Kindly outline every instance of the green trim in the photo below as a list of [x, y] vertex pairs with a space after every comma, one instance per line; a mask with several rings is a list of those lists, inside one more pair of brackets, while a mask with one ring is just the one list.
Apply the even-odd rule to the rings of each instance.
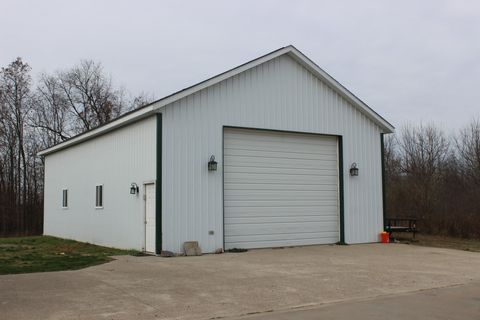
[[[339, 162], [338, 164], [339, 186], [339, 207], [340, 241], [336, 244], [346, 245], [345, 240], [345, 226], [344, 213], [345, 209], [344, 198], [344, 191], [343, 146], [343, 137], [339, 135], [319, 133], [306, 132], [298, 131], [278, 130], [274, 129], [265, 129], [252, 127], [234, 126], [223, 126], [222, 131], [222, 189], [224, 193], [224, 157], [223, 153], [224, 149], [224, 135], [225, 129], [231, 128], [236, 129], [244, 129], [275, 132], [292, 133], [315, 135], [320, 136], [324, 136], [337, 137], [338, 141], [338, 158]], [[224, 228], [225, 224], [224, 219], [225, 213], [224, 196], [223, 199], [223, 244], [225, 249], [225, 230]]]
[[381, 166], [382, 186], [382, 196], [383, 216], [383, 220], [384, 230], [385, 232], [386, 210], [387, 212], [386, 205], [386, 184], [385, 163], [385, 153], [384, 138], [384, 134], [382, 133], [380, 134], [381, 146]]
[[156, 119], [156, 189], [156, 205], [155, 203], [156, 227], [155, 241], [156, 245], [155, 248], [156, 254], [160, 254], [162, 250], [162, 114], [158, 112]]
[[222, 246], [224, 251], [225, 249], [225, 170], [224, 172], [225, 165], [224, 167], [225, 159], [224, 155], [225, 145], [225, 137], [224, 139], [225, 133], [225, 128], [229, 128], [225, 126], [222, 126], [222, 161], [221, 165], [222, 169], [222, 233], [223, 239]]
[[338, 171], [339, 177], [339, 200], [340, 222], [340, 239], [339, 244], [345, 244], [345, 223], [344, 214], [345, 208], [344, 201], [344, 175], [343, 152], [343, 140], [342, 136], [338, 136], [338, 145], [339, 173]]

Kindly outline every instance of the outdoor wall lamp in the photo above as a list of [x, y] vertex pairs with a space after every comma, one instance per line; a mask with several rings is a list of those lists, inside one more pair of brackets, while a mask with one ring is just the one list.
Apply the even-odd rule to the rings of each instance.
[[359, 172], [359, 170], [356, 163], [355, 162], [353, 163], [352, 164], [350, 168], [350, 175], [353, 176], [358, 176]]
[[217, 169], [217, 162], [215, 160], [215, 156], [213, 155], [212, 154], [208, 163], [208, 170], [211, 171], [216, 171]]
[[130, 194], [134, 194], [133, 195], [137, 193], [139, 193], [139, 188], [137, 184], [133, 182], [132, 184], [131, 182], [130, 193]]

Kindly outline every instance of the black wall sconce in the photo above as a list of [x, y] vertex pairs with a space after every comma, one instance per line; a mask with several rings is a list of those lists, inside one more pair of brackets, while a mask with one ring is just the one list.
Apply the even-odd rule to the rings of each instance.
[[139, 192], [139, 188], [137, 184], [133, 182], [132, 184], [131, 182], [130, 193], [131, 194], [138, 194]]
[[350, 175], [353, 176], [358, 176], [359, 172], [359, 170], [356, 163], [354, 163], [356, 162], [352, 163], [350, 170]]
[[208, 163], [208, 170], [211, 171], [216, 171], [217, 169], [217, 162], [215, 161], [215, 157], [213, 154], [210, 158], [209, 162]]

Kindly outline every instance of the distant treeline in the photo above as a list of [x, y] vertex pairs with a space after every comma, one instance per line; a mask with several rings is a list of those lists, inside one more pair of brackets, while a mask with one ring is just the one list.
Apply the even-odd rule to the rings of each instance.
[[114, 87], [110, 78], [104, 72], [101, 65], [92, 61], [81, 61], [77, 66], [50, 74], [40, 74], [36, 81], [32, 81], [31, 68], [22, 59], [18, 58], [0, 71], [0, 236], [41, 234], [43, 230], [43, 159], [37, 156], [37, 152], [78, 134], [108, 122], [124, 112], [146, 103], [153, 98], [145, 94], [129, 99], [125, 90]]
[[447, 136], [444, 131], [433, 125], [406, 126], [396, 134], [387, 136], [385, 146], [385, 157], [387, 194], [387, 217], [413, 217], [419, 219], [418, 226], [421, 232], [470, 238], [480, 238], [480, 120], [473, 120], [453, 136]]

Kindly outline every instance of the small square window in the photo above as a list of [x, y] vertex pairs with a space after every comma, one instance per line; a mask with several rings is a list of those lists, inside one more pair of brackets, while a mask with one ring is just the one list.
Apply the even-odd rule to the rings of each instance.
[[64, 208], [68, 208], [68, 191], [67, 189], [63, 189], [62, 192], [62, 207]]
[[96, 197], [95, 206], [98, 208], [102, 208], [103, 206], [103, 185], [97, 185], [96, 188]]

